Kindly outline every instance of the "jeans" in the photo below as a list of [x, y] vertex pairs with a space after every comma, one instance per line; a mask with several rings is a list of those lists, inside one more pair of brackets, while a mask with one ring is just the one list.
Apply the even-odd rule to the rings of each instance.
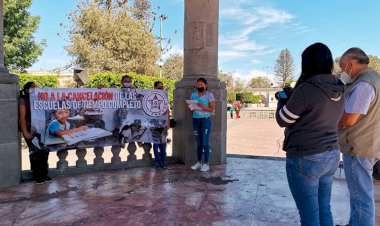
[[210, 163], [209, 162], [210, 148], [209, 141], [211, 126], [211, 121], [210, 117], [206, 117], [208, 118], [193, 118], [193, 129], [197, 144], [197, 158], [199, 162], [202, 160], [202, 154], [204, 150], [204, 157], [205, 155], [204, 162], [206, 164]]
[[288, 183], [292, 194], [299, 212], [302, 226], [333, 226], [333, 221], [332, 214], [330, 208], [330, 202], [333, 178], [334, 174], [338, 167], [340, 159], [340, 154], [339, 149], [328, 149], [327, 151], [313, 155], [298, 157], [287, 157], [286, 162], [286, 168]]
[[[165, 166], [166, 156], [166, 143], [162, 143], [160, 144], [155, 143], [153, 144], [153, 148], [155, 159], [155, 165], [158, 167], [163, 167]], [[159, 151], [160, 149], [160, 153]]]
[[350, 195], [350, 204], [351, 208], [349, 226], [375, 226], [375, 217], [374, 194], [372, 173], [373, 171], [373, 167], [377, 160], [374, 158], [368, 158], [358, 157], [352, 156], [348, 154], [343, 155], [344, 170], [349, 191]]

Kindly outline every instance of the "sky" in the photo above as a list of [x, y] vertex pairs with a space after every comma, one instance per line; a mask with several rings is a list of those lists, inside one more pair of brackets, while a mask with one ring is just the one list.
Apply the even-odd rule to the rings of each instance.
[[[380, 0], [368, 0], [361, 2], [354, 0], [320, 0], [316, 1], [306, 0], [302, 1], [292, 0], [219, 0], [219, 70], [233, 73], [235, 78], [239, 78], [247, 81], [256, 76], [267, 76], [273, 80], [273, 66], [281, 50], [287, 48], [291, 53], [294, 59], [296, 78], [300, 74], [301, 56], [303, 50], [308, 46], [316, 42], [321, 42], [327, 45], [332, 52], [334, 58], [338, 57], [346, 50], [351, 47], [361, 47], [367, 54], [380, 56]], [[31, 14], [40, 16], [41, 20], [39, 28], [35, 34], [36, 40], [46, 39], [47, 45], [43, 54], [30, 70], [49, 70], [66, 65], [73, 58], [69, 57], [63, 47], [68, 44], [67, 34], [61, 23], [68, 25], [69, 21], [67, 17], [68, 13], [77, 6], [77, 0], [33, 0], [33, 4], [30, 10]], [[164, 58], [173, 53], [183, 53], [184, 5], [184, 0], [152, 0], [153, 9], [159, 14], [164, 14], [168, 17], [163, 24], [163, 36], [171, 41], [171, 48]], [[154, 31], [155, 35], [159, 36], [159, 23], [157, 22]]]

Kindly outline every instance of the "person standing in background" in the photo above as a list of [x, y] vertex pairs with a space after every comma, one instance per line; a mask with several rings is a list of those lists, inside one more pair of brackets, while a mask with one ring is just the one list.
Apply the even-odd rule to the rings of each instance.
[[45, 182], [49, 182], [52, 180], [48, 175], [48, 158], [49, 152], [41, 145], [39, 145], [40, 141], [40, 137], [36, 136], [31, 133], [31, 117], [30, 94], [30, 89], [38, 87], [34, 82], [27, 82], [24, 86], [20, 93], [19, 106], [19, 126], [21, 131], [28, 146], [29, 150], [29, 156], [31, 165], [31, 169], [33, 174], [33, 179], [36, 184], [41, 184]]
[[[153, 148], [155, 159], [155, 167], [158, 169], [167, 169], [166, 162], [166, 145], [167, 147], [166, 139], [165, 141], [161, 141], [161, 143], [155, 143], [153, 144]], [[163, 90], [164, 88], [163, 82], [157, 81], [154, 84], [154, 88], [156, 89]], [[169, 123], [170, 123], [170, 119], [169, 108], [168, 109], [168, 115], [167, 126], [166, 128], [162, 128], [162, 130], [166, 130], [166, 131], [170, 128]]]

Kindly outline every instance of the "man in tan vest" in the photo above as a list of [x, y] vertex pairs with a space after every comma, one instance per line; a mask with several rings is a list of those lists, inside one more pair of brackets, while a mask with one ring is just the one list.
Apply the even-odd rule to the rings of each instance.
[[369, 67], [369, 58], [360, 48], [350, 48], [341, 56], [339, 65], [342, 70], [341, 78], [346, 84], [346, 100], [345, 111], [340, 122], [339, 141], [343, 155], [344, 169], [350, 195], [350, 199], [351, 209], [349, 226], [375, 226], [375, 212], [373, 182], [372, 176], [373, 166], [380, 157], [380, 75]]

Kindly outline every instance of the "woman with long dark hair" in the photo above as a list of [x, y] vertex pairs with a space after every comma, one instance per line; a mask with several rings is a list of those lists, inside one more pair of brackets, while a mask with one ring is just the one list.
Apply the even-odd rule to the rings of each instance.
[[19, 126], [22, 133], [28, 146], [29, 150], [29, 156], [31, 165], [31, 169], [33, 174], [33, 178], [36, 184], [40, 184], [42, 183], [51, 181], [51, 179], [48, 175], [48, 158], [49, 152], [40, 145], [38, 147], [33, 143], [33, 139], [35, 139], [35, 143], [40, 143], [40, 137], [37, 136], [37, 134], [32, 134], [31, 129], [31, 118], [30, 97], [29, 93], [31, 88], [35, 88], [38, 86], [33, 82], [27, 82], [24, 86], [20, 93], [19, 106]]
[[299, 212], [302, 225], [333, 225], [333, 220], [330, 208], [330, 202], [333, 176], [338, 167], [340, 159], [340, 150], [338, 142], [338, 124], [344, 110], [344, 85], [342, 81], [332, 74], [333, 66], [333, 60], [331, 52], [327, 46], [321, 43], [315, 43], [305, 49], [302, 55], [302, 72], [293, 91], [278, 94], [279, 100], [276, 115], [276, 120], [281, 127], [286, 127], [283, 149], [286, 153], [286, 168], [288, 183]]

